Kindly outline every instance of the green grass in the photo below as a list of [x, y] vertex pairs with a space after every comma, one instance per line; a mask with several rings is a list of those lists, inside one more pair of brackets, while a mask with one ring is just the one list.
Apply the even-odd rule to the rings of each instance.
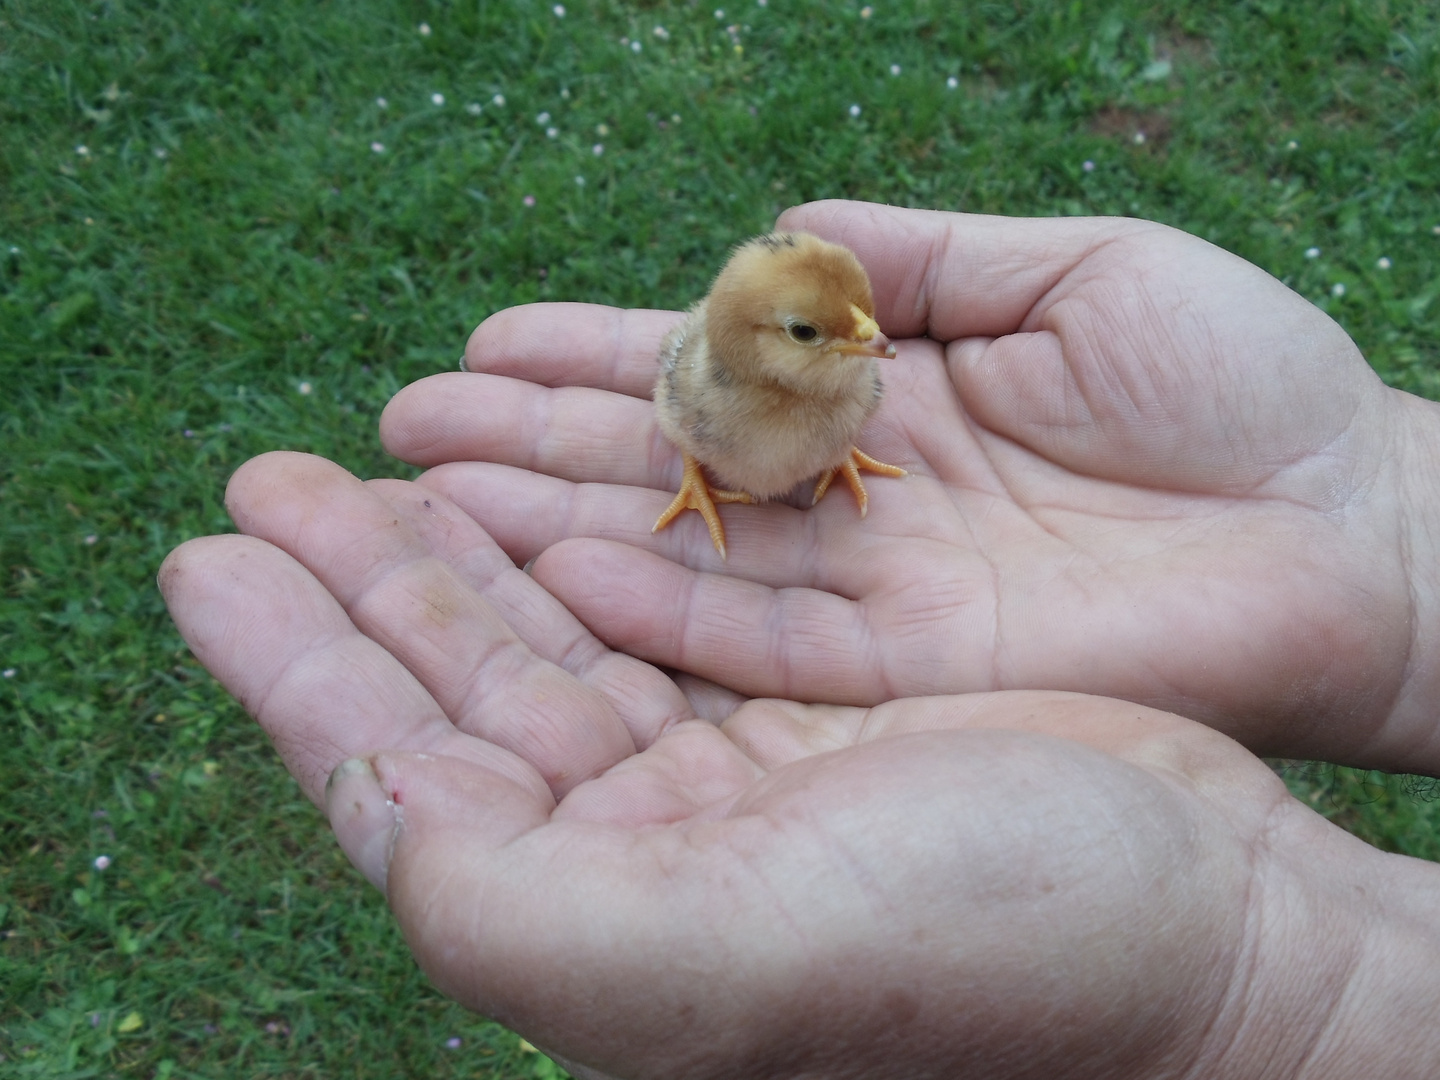
[[[1393, 385], [1440, 397], [1440, 18], [1430, 0], [1192, 2], [1176, 16], [1144, 3], [880, 3], [867, 19], [856, 2], [573, 4], [562, 19], [548, 3], [7, 0], [0, 10], [0, 716], [7, 745], [0, 783], [0, 1074], [22, 1076], [550, 1076], [556, 1069], [508, 1033], [439, 999], [414, 969], [378, 897], [360, 885], [255, 728], [189, 657], [152, 586], [158, 561], [183, 538], [229, 528], [220, 502], [226, 476], [247, 457], [279, 446], [326, 454], [363, 475], [409, 474], [377, 449], [375, 416], [398, 386], [454, 363], [468, 331], [491, 310], [543, 297], [676, 307], [696, 298], [729, 244], [767, 227], [785, 204], [829, 195], [1018, 215], [1122, 213], [1172, 222], [1257, 262], [1336, 316]], [[1440, 808], [1372, 775], [1335, 770], [1290, 775], [1301, 797], [1379, 846], [1440, 858]]]

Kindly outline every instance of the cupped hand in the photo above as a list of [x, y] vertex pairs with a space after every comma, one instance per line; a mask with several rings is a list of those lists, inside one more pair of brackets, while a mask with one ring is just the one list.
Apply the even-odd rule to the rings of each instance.
[[[1371, 900], [1357, 919], [1335, 917], [1336, 897], [1363, 896], [1384, 859], [1293, 802], [1269, 770], [1224, 736], [1191, 722], [1124, 703], [1065, 694], [1003, 693], [897, 701], [871, 709], [750, 700], [720, 724], [698, 719], [673, 683], [650, 666], [604, 649], [443, 497], [413, 484], [362, 483], [323, 460], [280, 453], [252, 461], [231, 481], [229, 508], [248, 536], [209, 537], [177, 548], [160, 573], [167, 602], [193, 651], [263, 724], [309, 795], [325, 805], [346, 853], [386, 894], [422, 966], [446, 994], [517, 1029], [588, 1077], [972, 1076], [995, 1077], [1250, 1076], [1239, 1064], [1305, 1058], [1333, 1025], [1355, 968], [1379, 965], [1360, 930], [1379, 918]], [[1326, 933], [1325, 963], [1314, 960], [1317, 927]]]
[[656, 431], [649, 399], [658, 341], [678, 315], [577, 305], [537, 305], [492, 315], [470, 338], [465, 372], [436, 376], [401, 391], [381, 421], [386, 447], [405, 460], [432, 467], [421, 483], [451, 497], [610, 647], [750, 695], [867, 706], [903, 696], [1009, 689], [1058, 689], [1120, 697], [1204, 720], [1259, 752], [1432, 772], [1440, 769], [1435, 667], [1416, 658], [1435, 649], [1427, 566], [1435, 553], [1406, 484], [1435, 470], [1432, 406], [1383, 387], [1338, 325], [1262, 271], [1200, 240], [1153, 223], [1108, 219], [1017, 220], [825, 202], [786, 212], [779, 227], [808, 230], [852, 247], [870, 272], [882, 329], [898, 343], [898, 357], [882, 363], [887, 394], [860, 447], [911, 472], [906, 480], [873, 479], [867, 519], [841, 491], [808, 510], [781, 503], [723, 507], [731, 554], [721, 563], [695, 514], [652, 537], [649, 528], [679, 482], [680, 456]]
[[[250, 536], [206, 537], [177, 548], [160, 572], [161, 588], [190, 647], [263, 724], [305, 790], [326, 808], [343, 848], [388, 898], [420, 964], [446, 995], [514, 1027], [584, 1077], [1065, 1077], [1251, 1076], [1257, 1060], [1281, 1077], [1294, 1062], [1325, 1067], [1401, 1048], [1401, 1064], [1418, 1053], [1391, 1028], [1422, 1027], [1392, 995], [1365, 992], [1359, 973], [1387, 971], [1427, 1009], [1409, 965], [1432, 966], [1433, 949], [1396, 948], [1384, 912], [1398, 893], [1435, 891], [1431, 878], [1398, 889], [1394, 865], [1301, 807], [1253, 756], [1207, 727], [1131, 704], [1067, 694], [1005, 693], [903, 700], [869, 709], [750, 700], [721, 723], [701, 720], [662, 672], [603, 648], [445, 499], [416, 485], [360, 481], [320, 459], [278, 453], [250, 462], [229, 485], [229, 510]], [[1378, 1000], [1357, 1024], [1348, 1010]]]

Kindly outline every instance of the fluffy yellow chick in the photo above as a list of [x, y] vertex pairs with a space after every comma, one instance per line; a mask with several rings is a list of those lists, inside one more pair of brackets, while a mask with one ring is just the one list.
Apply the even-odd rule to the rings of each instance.
[[[865, 516], [869, 503], [858, 469], [902, 477], [905, 470], [876, 461], [855, 448], [854, 440], [881, 400], [882, 389], [877, 358], [894, 356], [895, 350], [876, 324], [871, 286], [864, 270], [851, 250], [804, 233], [776, 233], [755, 238], [736, 249], [707, 294], [663, 341], [654, 398], [660, 430], [683, 452], [684, 474], [681, 490], [651, 531], [662, 529], [686, 508], [701, 512], [720, 557], [726, 557], [724, 531], [715, 502], [751, 502], [781, 496], [806, 479], [817, 478], [812, 505], [820, 499], [838, 474], [844, 476]], [[702, 465], [720, 486], [708, 485]]]

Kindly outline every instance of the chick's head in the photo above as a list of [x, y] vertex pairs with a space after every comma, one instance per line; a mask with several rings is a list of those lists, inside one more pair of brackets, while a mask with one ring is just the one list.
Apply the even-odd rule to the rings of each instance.
[[775, 233], [753, 239], [737, 249], [718, 276], [708, 298], [707, 333], [715, 357], [735, 374], [775, 382], [800, 391], [821, 394], [844, 391], [847, 384], [870, 369], [874, 358], [894, 355], [894, 348], [878, 328], [870, 283], [862, 266], [851, 250], [804, 233]]

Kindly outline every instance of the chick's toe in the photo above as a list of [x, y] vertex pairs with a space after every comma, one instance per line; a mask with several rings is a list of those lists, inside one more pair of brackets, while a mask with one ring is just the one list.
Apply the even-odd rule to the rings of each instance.
[[688, 453], [682, 453], [684, 469], [680, 490], [652, 528], [652, 534], [667, 526], [685, 509], [696, 509], [705, 520], [712, 542], [722, 559], [727, 558], [724, 529], [714, 503], [754, 503], [753, 497], [745, 492], [711, 488], [705, 478], [699, 462]]
[[854, 495], [862, 518], [868, 513], [868, 495], [859, 474], [860, 469], [887, 476], [898, 477], [907, 475], [904, 469], [878, 461], [853, 446], [850, 453], [842, 463], [822, 474], [816, 482], [812, 506], [818, 503], [837, 476], [843, 475]]

